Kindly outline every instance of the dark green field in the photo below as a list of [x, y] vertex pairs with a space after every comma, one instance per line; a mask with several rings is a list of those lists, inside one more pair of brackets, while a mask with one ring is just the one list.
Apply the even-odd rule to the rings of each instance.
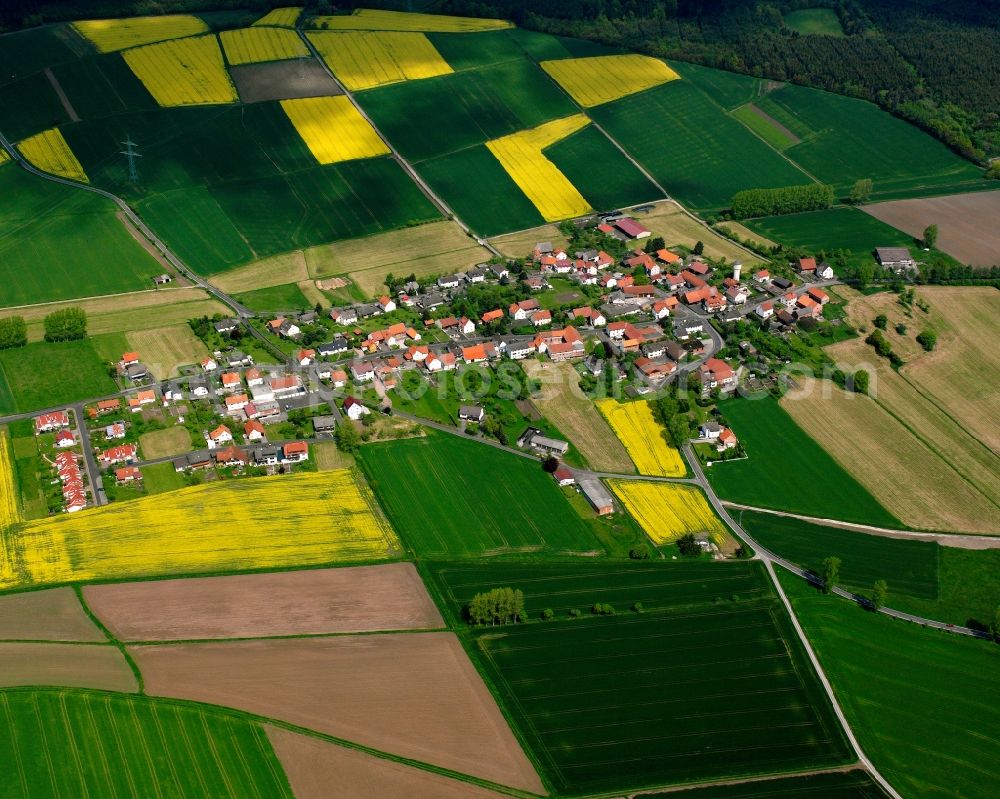
[[58, 66], [52, 70], [76, 113], [84, 120], [96, 119], [120, 113], [157, 109], [157, 104], [146, 88], [132, 72], [119, 52], [93, 56]]
[[152, 288], [151, 277], [164, 271], [162, 266], [143, 249], [116, 217], [117, 208], [109, 201], [96, 195], [62, 186], [31, 175], [9, 161], [0, 168], [0, 197], [6, 198], [0, 205], [0, 306], [22, 305]]
[[995, 797], [1000, 740], [994, 732], [1000, 728], [1000, 648], [993, 644], [928, 629], [869, 613], [841, 599], [819, 593], [798, 578], [779, 569], [779, 576], [861, 745], [883, 776], [904, 796], [949, 796], [967, 799], [991, 799]]
[[468, 33], [427, 33], [427, 37], [445, 60], [456, 72], [509, 61], [525, 60], [525, 52], [516, 40], [508, 34], [514, 29], [500, 29], [502, 30]]
[[762, 79], [740, 74], [684, 62], [672, 61], [668, 63], [683, 79], [691, 82], [706, 93], [718, 104], [729, 110], [736, 108], [754, 100], [762, 93]]
[[854, 771], [785, 778], [731, 785], [726, 785], [654, 794], [642, 794], [636, 799], [881, 799], [887, 795], [862, 769]]
[[253, 310], [262, 312], [302, 310], [310, 308], [312, 305], [295, 282], [276, 286], [254, 290], [236, 295], [236, 299], [242, 304]]
[[727, 208], [734, 193], [743, 189], [807, 184], [812, 181], [728, 114], [690, 81], [680, 80], [592, 109], [590, 114], [678, 200], [697, 209], [709, 210]]
[[0, 367], [18, 412], [24, 412], [51, 407], [113, 393], [119, 390], [108, 375], [104, 363], [96, 353], [88, 340], [67, 342], [49, 343], [33, 343], [21, 348], [0, 351]]
[[552, 479], [542, 471], [540, 463], [453, 436], [429, 431], [427, 437], [367, 445], [361, 448], [359, 460], [374, 491], [403, 541], [421, 557], [457, 557], [508, 554], [603, 552], [600, 542], [564, 498]]
[[749, 459], [716, 464], [706, 470], [707, 477], [721, 498], [742, 504], [788, 511], [821, 518], [829, 518], [888, 527], [900, 527], [901, 523], [885, 510], [866, 489], [838, 465], [826, 451], [800, 428], [773, 398], [735, 399], [720, 403], [720, 409], [748, 453]]
[[194, 705], [158, 701], [138, 696], [82, 691], [20, 690], [0, 692], [0, 751], [5, 768], [0, 771], [0, 795], [7, 797], [101, 797], [122, 796], [145, 797], [292, 797], [290, 786], [261, 726], [225, 712], [213, 712]]
[[[522, 586], [534, 620], [538, 607], [583, 607], [583, 617], [572, 620], [562, 611], [551, 621], [463, 630], [469, 653], [479, 660], [556, 792], [572, 794], [639, 789], [663, 784], [831, 766], [848, 761], [851, 755], [821, 688], [759, 563], [703, 564], [686, 565], [679, 580], [672, 563], [606, 573], [584, 565], [545, 566], [534, 580], [525, 565], [479, 572], [446, 566], [436, 573], [446, 596], [462, 598], [476, 587]], [[592, 602], [609, 602], [617, 607], [615, 616], [594, 616], [586, 610]], [[630, 610], [631, 601], [649, 602], [642, 614]], [[750, 599], [731, 593], [741, 585]], [[657, 586], [658, 573], [668, 585]], [[688, 580], [691, 592], [679, 589]]]
[[743, 221], [747, 227], [772, 240], [791, 246], [805, 248], [813, 252], [843, 250], [849, 251], [853, 258], [874, 261], [873, 250], [879, 246], [891, 246], [914, 247], [913, 237], [896, 229], [853, 207], [839, 207], [828, 210], [763, 218]]

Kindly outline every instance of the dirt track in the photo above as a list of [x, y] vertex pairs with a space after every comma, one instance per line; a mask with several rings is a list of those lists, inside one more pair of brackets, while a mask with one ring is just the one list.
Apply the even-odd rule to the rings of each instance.
[[0, 640], [70, 641], [79, 642], [105, 642], [106, 638], [87, 616], [71, 588], [63, 587], [53, 589], [0, 596]]
[[411, 562], [384, 565], [86, 586], [83, 593], [89, 606], [118, 638], [129, 641], [157, 641], [417, 629], [441, 627], [445, 625]]
[[544, 788], [489, 692], [452, 633], [434, 632], [275, 640], [141, 646], [129, 647], [144, 676], [147, 694], [188, 699], [227, 706], [286, 721], [384, 751], [537, 793]]

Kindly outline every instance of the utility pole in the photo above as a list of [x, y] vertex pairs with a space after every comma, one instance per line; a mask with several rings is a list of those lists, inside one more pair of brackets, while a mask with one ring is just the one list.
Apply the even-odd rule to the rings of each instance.
[[136, 150], [137, 145], [129, 138], [120, 144], [127, 148], [119, 153], [124, 155], [128, 158], [129, 174], [129, 181], [133, 183], [138, 183], [138, 175], [136, 165], [136, 159], [142, 157]]

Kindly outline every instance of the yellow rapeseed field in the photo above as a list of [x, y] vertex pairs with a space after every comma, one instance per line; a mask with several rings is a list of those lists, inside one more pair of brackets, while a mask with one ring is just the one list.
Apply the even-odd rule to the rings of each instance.
[[17, 145], [24, 158], [41, 170], [63, 177], [87, 183], [89, 179], [80, 163], [72, 151], [59, 129], [53, 128], [24, 140]]
[[546, 221], [556, 221], [588, 213], [591, 209], [587, 201], [559, 169], [541, 151], [590, 123], [584, 115], [575, 115], [487, 142], [487, 146], [518, 186], [532, 202]]
[[274, 9], [252, 24], [258, 26], [294, 27], [302, 11], [302, 7], [284, 7]]
[[0, 165], [6, 163], [10, 158], [10, 157], [6, 150], [0, 149]]
[[366, 9], [358, 9], [352, 15], [320, 16], [314, 18], [314, 27], [332, 30], [358, 30], [452, 32], [456, 33], [494, 30], [513, 27], [510, 21], [495, 19], [485, 19], [465, 17]]
[[21, 520], [17, 500], [17, 490], [15, 482], [14, 466], [11, 454], [9, 440], [6, 430], [0, 430], [0, 534]]
[[677, 79], [679, 75], [662, 61], [644, 55], [631, 54], [543, 61], [541, 67], [554, 79], [583, 107], [593, 107]]
[[727, 531], [720, 519], [715, 515], [701, 491], [691, 486], [675, 484], [646, 482], [631, 480], [613, 480], [608, 482], [615, 494], [655, 544], [659, 545], [674, 541], [686, 534], [708, 534], [719, 544], [726, 538]]
[[160, 105], [164, 107], [190, 105], [229, 103], [237, 102], [238, 96], [225, 67], [217, 38], [213, 35], [165, 42], [125, 51], [123, 56], [135, 75], [139, 78]]
[[613, 399], [605, 399], [595, 402], [598, 408], [625, 447], [640, 474], [667, 477], [683, 477], [686, 473], [686, 466], [678, 450], [667, 443], [662, 434], [663, 429], [655, 420], [648, 402], [644, 401], [621, 403]]
[[299, 566], [378, 559], [398, 553], [400, 543], [378, 509], [372, 493], [353, 470], [343, 470], [212, 483], [78, 513], [24, 524], [0, 540], [0, 588], [173, 574]]
[[281, 105], [299, 134], [319, 163], [327, 164], [388, 154], [390, 150], [369, 123], [346, 96], [338, 96], [282, 100]]
[[427, 78], [453, 73], [452, 69], [424, 34], [415, 32], [320, 32], [307, 34], [331, 70], [349, 91], [357, 91], [406, 80]]
[[185, 37], [207, 32], [209, 28], [200, 18], [188, 15], [169, 15], [118, 19], [80, 21], [73, 23], [73, 27], [82, 35], [93, 43], [100, 52], [107, 53], [167, 40]]
[[309, 56], [309, 50], [298, 34], [292, 30], [276, 27], [254, 27], [250, 28], [225, 31], [219, 34], [228, 62], [233, 65], [284, 60]]

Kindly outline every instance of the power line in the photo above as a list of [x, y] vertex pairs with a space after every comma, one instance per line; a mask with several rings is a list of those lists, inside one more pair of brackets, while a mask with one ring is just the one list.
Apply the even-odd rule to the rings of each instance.
[[129, 174], [129, 181], [133, 183], [138, 183], [138, 176], [136, 164], [136, 159], [143, 156], [136, 151], [137, 144], [129, 138], [120, 144], [127, 148], [119, 153], [124, 155], [128, 158]]

